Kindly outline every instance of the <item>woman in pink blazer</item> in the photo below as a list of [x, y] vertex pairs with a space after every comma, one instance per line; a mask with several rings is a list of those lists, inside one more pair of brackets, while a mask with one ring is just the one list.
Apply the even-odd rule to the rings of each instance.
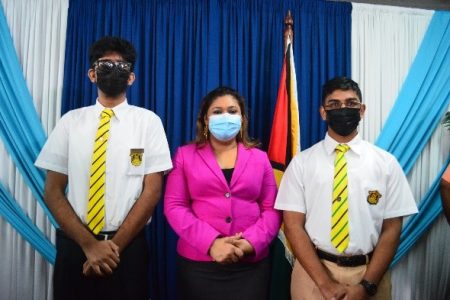
[[174, 167], [169, 175], [165, 193], [164, 212], [170, 224], [179, 237], [177, 248], [178, 255], [177, 268], [178, 293], [181, 299], [267, 299], [270, 268], [268, 256], [269, 245], [276, 235], [280, 225], [280, 213], [273, 208], [277, 189], [272, 169], [266, 153], [254, 147], [258, 144], [248, 138], [248, 120], [245, 112], [244, 99], [233, 89], [222, 87], [211, 91], [203, 100], [197, 121], [197, 134], [195, 142], [178, 148], [174, 158]]

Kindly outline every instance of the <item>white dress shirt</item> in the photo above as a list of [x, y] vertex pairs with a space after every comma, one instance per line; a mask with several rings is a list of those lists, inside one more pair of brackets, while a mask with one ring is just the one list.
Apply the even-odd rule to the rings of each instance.
[[[374, 249], [378, 241], [384, 219], [392, 218], [417, 213], [417, 207], [408, 183], [402, 169], [394, 156], [378, 147], [363, 140], [358, 136], [348, 143], [350, 150], [346, 153], [348, 178], [349, 226], [350, 243], [343, 255], [367, 254]], [[334, 171], [335, 149], [338, 143], [327, 134], [325, 139], [295, 156], [287, 168], [280, 185], [275, 205], [277, 209], [304, 213], [306, 217], [305, 222], [305, 228], [314, 245], [324, 251], [340, 255], [331, 243], [330, 233], [331, 227], [331, 214], [332, 190]]]
[[[105, 204], [105, 225], [102, 231], [112, 231], [118, 229], [142, 191], [144, 175], [169, 170], [172, 166], [167, 140], [160, 118], [149, 110], [130, 105], [126, 101], [113, 108], [114, 115], [111, 119], [110, 132], [107, 148], [106, 161]], [[68, 175], [68, 186], [67, 197], [74, 210], [82, 222], [86, 223], [90, 171], [94, 142], [101, 113], [104, 108], [98, 101], [95, 105], [73, 110], [64, 115], [54, 129], [40, 153], [35, 163], [36, 166]], [[141, 159], [132, 164], [131, 153], [143, 152]]]

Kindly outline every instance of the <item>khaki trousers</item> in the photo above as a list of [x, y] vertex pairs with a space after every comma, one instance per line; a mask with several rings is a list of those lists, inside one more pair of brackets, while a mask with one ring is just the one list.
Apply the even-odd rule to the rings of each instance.
[[[319, 289], [311, 278], [298, 261], [296, 260], [293, 268], [291, 280], [291, 300], [324, 300]], [[330, 277], [340, 283], [351, 285], [358, 284], [363, 278], [367, 268], [366, 265], [355, 267], [343, 267], [329, 261], [321, 260]], [[378, 285], [378, 289], [377, 293], [374, 297], [370, 297], [371, 300], [391, 300], [391, 289], [390, 272], [387, 271]]]

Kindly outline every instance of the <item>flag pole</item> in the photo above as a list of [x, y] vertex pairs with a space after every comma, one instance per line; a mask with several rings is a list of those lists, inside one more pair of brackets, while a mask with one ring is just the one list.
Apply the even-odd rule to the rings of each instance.
[[293, 42], [294, 35], [293, 26], [293, 18], [290, 10], [288, 10], [287, 14], [284, 20], [285, 27], [284, 34], [284, 52], [285, 54], [287, 50], [288, 40], [290, 40], [292, 44]]
[[[283, 63], [280, 76], [280, 80], [272, 125], [271, 135], [268, 150], [268, 156], [271, 162], [277, 184], [278, 187], [282, 177], [290, 161], [300, 150], [300, 130], [298, 104], [297, 85], [294, 59], [292, 46], [294, 35], [293, 27], [294, 23], [291, 11], [288, 11], [284, 19], [284, 29], [283, 36], [284, 44]], [[272, 270], [270, 288], [270, 300], [288, 300], [291, 298], [290, 293], [290, 287], [292, 266], [295, 259], [291, 251], [282, 226], [271, 248], [271, 254]]]

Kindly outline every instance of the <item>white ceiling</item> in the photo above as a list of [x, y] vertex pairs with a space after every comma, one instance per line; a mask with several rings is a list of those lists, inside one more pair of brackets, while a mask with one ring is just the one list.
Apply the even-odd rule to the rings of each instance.
[[450, 0], [328, 0], [328, 1], [351, 2], [367, 3], [374, 4], [388, 5], [397, 6], [409, 7], [414, 8], [419, 8], [435, 10], [450, 10]]

